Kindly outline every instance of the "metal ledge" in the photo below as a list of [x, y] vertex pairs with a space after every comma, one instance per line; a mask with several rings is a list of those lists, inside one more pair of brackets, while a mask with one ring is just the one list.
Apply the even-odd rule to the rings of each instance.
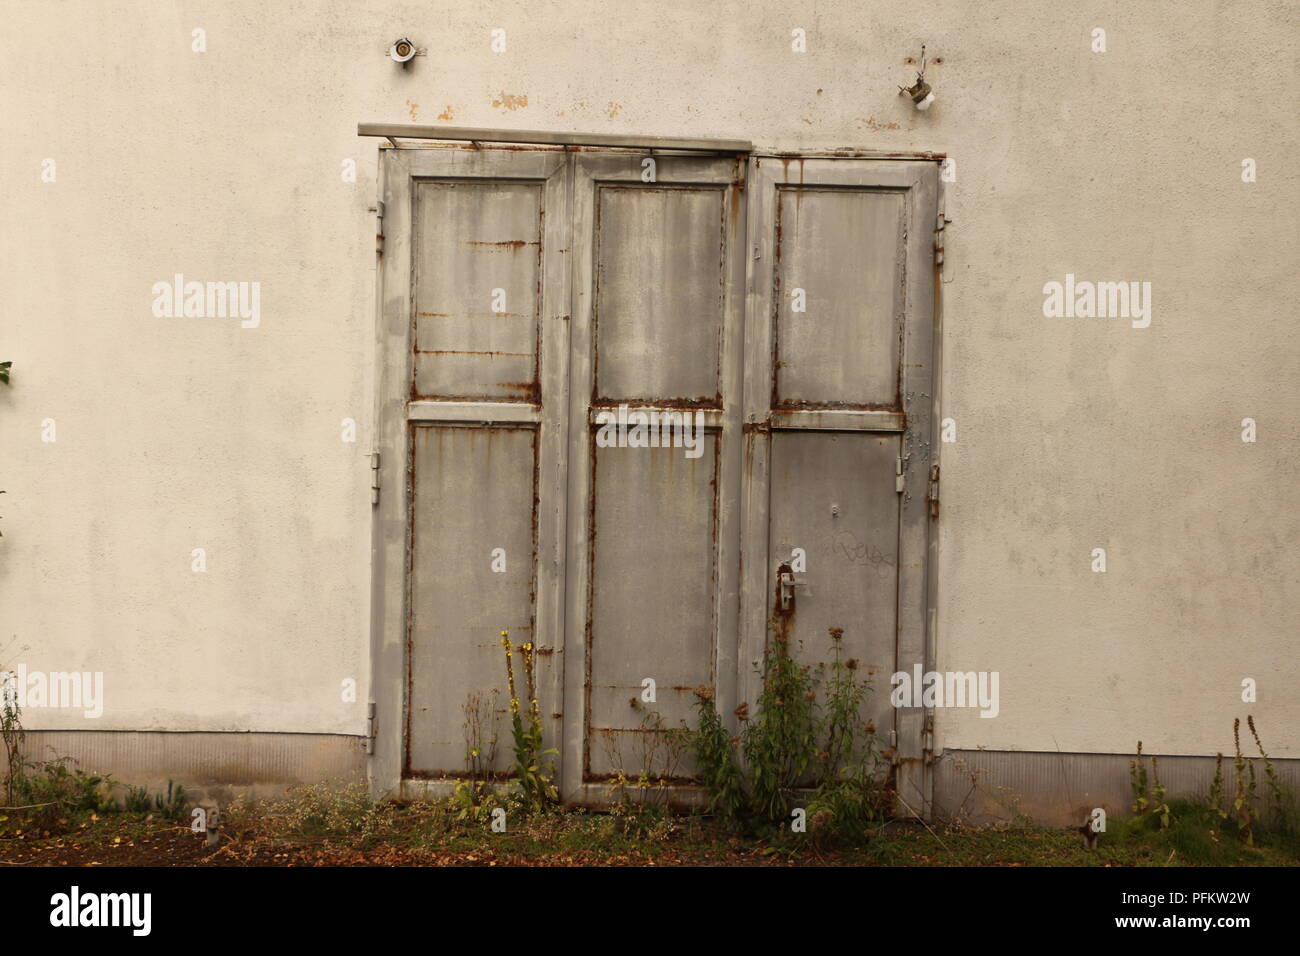
[[409, 139], [521, 144], [552, 146], [580, 146], [729, 153], [750, 153], [754, 148], [752, 142], [737, 140], [719, 140], [607, 134], [563, 133], [550, 131], [483, 129], [401, 124], [361, 123], [358, 127], [358, 135], [388, 138], [395, 146], [398, 138]]
[[785, 429], [829, 431], [839, 430], [901, 432], [905, 430], [906, 419], [903, 412], [891, 410], [799, 409], [777, 409], [772, 411], [769, 420], [771, 427]]
[[536, 406], [523, 403], [479, 401], [447, 401], [414, 400], [407, 402], [407, 418], [410, 423], [434, 423], [438, 422], [486, 424], [507, 423], [537, 423], [541, 421], [541, 410]]

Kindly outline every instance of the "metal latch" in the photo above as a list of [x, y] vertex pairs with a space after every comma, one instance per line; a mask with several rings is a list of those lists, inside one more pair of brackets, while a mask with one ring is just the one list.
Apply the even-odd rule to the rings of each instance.
[[798, 580], [788, 564], [782, 564], [778, 570], [778, 581], [780, 592], [780, 605], [782, 610], [788, 610], [793, 602], [796, 589], [802, 589], [809, 597], [812, 593], [807, 581]]
[[370, 455], [371, 461], [372, 477], [371, 492], [371, 502], [373, 506], [379, 504], [380, 488], [380, 453], [374, 452]]
[[902, 456], [896, 456], [896, 493], [903, 493], [905, 486], [904, 465]]
[[929, 483], [929, 487], [927, 493], [927, 500], [929, 504], [930, 515], [936, 518], [939, 514], [939, 492], [940, 466], [936, 464], [930, 468]]

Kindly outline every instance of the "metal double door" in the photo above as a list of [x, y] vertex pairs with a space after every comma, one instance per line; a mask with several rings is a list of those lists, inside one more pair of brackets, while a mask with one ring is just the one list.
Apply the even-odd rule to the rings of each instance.
[[932, 237], [938, 201], [937, 165], [920, 161], [657, 154], [623, 150], [421, 148], [383, 150], [379, 448], [385, 476], [376, 522], [375, 777], [410, 785], [464, 774], [471, 748], [509, 768], [509, 699], [501, 631], [535, 649], [536, 699], [566, 801], [600, 803], [617, 771], [690, 780], [693, 768], [664, 730], [694, 725], [697, 695], [708, 694], [733, 728], [737, 706], [756, 701], [763, 650], [771, 627], [782, 626], [806, 661], [828, 660], [831, 628], [842, 628], [844, 650], [873, 681], [869, 715], [899, 763], [921, 760], [924, 715], [889, 705], [889, 674], [927, 660], [927, 591], [935, 301]]

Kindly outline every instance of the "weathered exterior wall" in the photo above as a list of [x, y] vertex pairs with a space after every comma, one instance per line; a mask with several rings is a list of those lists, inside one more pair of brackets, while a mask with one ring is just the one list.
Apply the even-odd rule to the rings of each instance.
[[[941, 445], [939, 668], [1001, 672], [1000, 716], [939, 711], [939, 748], [1095, 752], [1202, 754], [1231, 749], [1231, 718], [1252, 711], [1275, 756], [1299, 756], [1300, 494], [1292, 466], [1300, 399], [1294, 110], [1297, 10], [1293, 2], [1100, 4], [827, 2], [801, 9], [771, 0], [641, 5], [581, 2], [479, 4], [4, 3], [1, 48], [0, 360], [14, 361], [13, 385], [0, 388], [0, 666], [105, 672], [104, 716], [29, 710], [31, 728], [364, 733], [371, 559], [368, 449], [373, 421], [375, 142], [355, 137], [358, 120], [736, 138], [778, 149], [861, 148], [947, 152], [957, 163], [947, 194], [942, 413], [956, 422], [957, 442]], [[1042, 285], [1070, 273], [1083, 280], [1151, 282], [1153, 320], [1044, 318]], [[261, 320], [154, 317], [152, 286], [179, 273], [188, 279], [261, 282]], [[896, 93], [923, 41], [938, 102], [920, 114]], [[400, 34], [428, 50], [404, 70], [383, 55]], [[1258, 680], [1259, 702], [1241, 703], [1241, 679]], [[490, 29], [507, 30], [507, 52], [490, 51]], [[790, 51], [794, 27], [807, 30], [807, 53]], [[1107, 53], [1091, 52], [1093, 27], [1106, 29]], [[1107, 549], [1107, 573], [1091, 571], [1093, 548]], [[1258, 442], [1240, 440], [1245, 417], [1258, 421]], [[1256, 160], [1258, 182], [1242, 182], [1242, 159]], [[207, 572], [192, 572], [192, 549], [206, 549]], [[357, 420], [356, 443], [340, 440], [344, 418]], [[358, 681], [357, 703], [340, 700], [346, 678]], [[191, 51], [193, 29], [205, 29], [207, 52]]]

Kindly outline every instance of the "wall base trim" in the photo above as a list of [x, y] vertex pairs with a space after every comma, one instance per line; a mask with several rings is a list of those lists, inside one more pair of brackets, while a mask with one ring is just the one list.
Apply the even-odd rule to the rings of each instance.
[[[932, 818], [941, 822], [957, 821], [978, 824], [1029, 822], [1040, 825], [1081, 825], [1094, 808], [1103, 807], [1108, 817], [1130, 816], [1133, 797], [1130, 785], [1130, 765], [1133, 755], [1014, 751], [948, 750], [935, 759], [932, 768], [934, 790]], [[1207, 794], [1214, 778], [1216, 761], [1214, 756], [1157, 755], [1160, 780], [1167, 790], [1167, 798], [1189, 797]], [[1300, 759], [1272, 758], [1272, 763], [1282, 782], [1300, 791]], [[1236, 786], [1232, 755], [1225, 755], [1223, 766], [1223, 790], [1230, 795]], [[1256, 757], [1257, 797], [1268, 798], [1262, 759]], [[1151, 762], [1145, 759], [1149, 784]]]
[[41, 761], [69, 757], [73, 766], [88, 772], [110, 774], [117, 784], [143, 786], [154, 792], [164, 790], [169, 779], [183, 786], [193, 799], [230, 799], [237, 791], [257, 797], [273, 796], [295, 785], [324, 782], [365, 782], [366, 773], [365, 737], [327, 734], [241, 732], [101, 731], [27, 730], [23, 750], [28, 760]]

